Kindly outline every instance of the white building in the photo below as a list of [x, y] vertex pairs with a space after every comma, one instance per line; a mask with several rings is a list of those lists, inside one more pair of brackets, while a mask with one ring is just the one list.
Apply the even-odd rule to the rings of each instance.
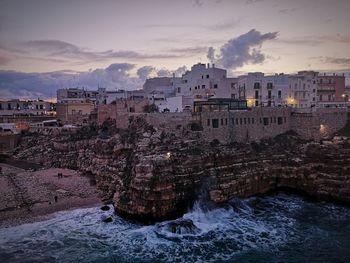
[[176, 90], [176, 96], [184, 96], [183, 104], [183, 109], [190, 107], [191, 109], [193, 106], [193, 102], [196, 100], [205, 100], [210, 97], [223, 98], [237, 98], [237, 78], [227, 78], [227, 74], [226, 70], [217, 68], [216, 69], [214, 63], [212, 66], [199, 63], [191, 67], [191, 71], [187, 71], [181, 78], [181, 81], [174, 82], [175, 92]]
[[318, 72], [310, 71], [301, 71], [296, 75], [290, 75], [289, 79], [288, 98], [287, 96], [288, 105], [293, 107], [300, 108], [308, 108], [316, 106], [317, 102], [317, 80]]

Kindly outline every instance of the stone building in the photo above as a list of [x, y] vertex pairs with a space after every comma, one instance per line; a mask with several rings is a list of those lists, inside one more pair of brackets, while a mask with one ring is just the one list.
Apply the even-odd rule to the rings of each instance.
[[66, 124], [75, 124], [88, 123], [89, 121], [90, 115], [94, 109], [95, 107], [93, 102], [89, 102], [85, 101], [81, 102], [74, 102], [71, 101], [67, 102], [61, 102], [56, 104], [56, 108], [57, 118], [61, 123]]
[[288, 131], [293, 130], [306, 139], [310, 139], [319, 140], [332, 134], [346, 125], [348, 118], [348, 108], [310, 108], [308, 111], [296, 109], [289, 107], [272, 107], [234, 108], [230, 107], [224, 102], [219, 102], [215, 105], [211, 105], [201, 106], [200, 117], [200, 122], [203, 129], [203, 136], [208, 141], [218, 140], [222, 143], [258, 141], [265, 138], [271, 138]]

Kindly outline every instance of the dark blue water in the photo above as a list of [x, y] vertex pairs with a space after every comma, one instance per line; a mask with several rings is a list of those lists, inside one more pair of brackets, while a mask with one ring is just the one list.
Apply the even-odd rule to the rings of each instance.
[[[209, 210], [197, 203], [192, 211], [177, 220], [146, 226], [131, 223], [113, 215], [114, 223], [102, 223], [101, 217], [112, 215], [112, 211], [103, 212], [98, 208], [81, 209], [57, 214], [50, 220], [8, 228], [0, 229], [0, 262], [165, 262], [328, 262], [350, 262], [350, 208], [327, 203], [309, 201], [294, 195], [280, 193], [272, 196], [251, 198], [243, 200], [232, 200], [226, 207]], [[193, 221], [193, 227], [179, 227], [182, 223]]]

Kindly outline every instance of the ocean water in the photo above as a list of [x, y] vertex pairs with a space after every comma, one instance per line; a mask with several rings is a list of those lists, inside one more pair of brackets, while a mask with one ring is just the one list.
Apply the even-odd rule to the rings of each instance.
[[[57, 213], [54, 217], [46, 221], [0, 229], [0, 262], [149, 262], [313, 262], [350, 262], [350, 208], [329, 203], [309, 201], [299, 196], [285, 193], [279, 193], [270, 196], [256, 197], [240, 200], [233, 200], [223, 207], [209, 207], [199, 202], [194, 205], [193, 209], [179, 219], [145, 226], [127, 221], [113, 214], [112, 210], [104, 212], [97, 207]], [[102, 219], [110, 215], [114, 218], [112, 223], [103, 223]]]

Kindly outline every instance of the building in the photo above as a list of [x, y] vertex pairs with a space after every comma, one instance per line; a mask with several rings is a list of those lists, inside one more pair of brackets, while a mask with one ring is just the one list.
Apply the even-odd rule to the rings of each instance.
[[83, 88], [70, 88], [66, 89], [58, 89], [57, 92], [57, 102], [60, 103], [73, 103], [90, 102], [96, 105], [102, 104], [106, 104], [106, 102], [107, 92], [105, 88], [98, 88], [97, 91], [92, 91], [86, 90]]
[[318, 102], [322, 103], [325, 102], [341, 102], [347, 99], [344, 97], [346, 96], [345, 81], [345, 76], [343, 75], [331, 74], [333, 75], [326, 75], [325, 72], [322, 76], [322, 74], [318, 75], [317, 80], [317, 98]]
[[294, 75], [289, 76], [289, 85], [287, 102], [288, 106], [299, 108], [306, 108], [315, 107], [317, 104], [317, 82], [318, 72], [310, 71], [301, 71]]
[[191, 70], [182, 75], [181, 81], [174, 83], [175, 88], [176, 96], [182, 96], [187, 99], [183, 105], [183, 109], [190, 108], [192, 109], [194, 101], [199, 100], [205, 100], [212, 97], [221, 98], [237, 98], [237, 78], [227, 78], [227, 74], [226, 70], [222, 69], [216, 68], [214, 64], [212, 66], [199, 63], [193, 66], [192, 66]]
[[76, 101], [60, 102], [56, 104], [57, 119], [64, 124], [80, 123], [78, 124], [80, 124], [89, 122], [90, 115], [95, 108], [95, 106], [93, 102], [86, 101], [82, 100], [84, 101]]
[[264, 73], [258, 72], [253, 73], [248, 73], [247, 75], [239, 76], [238, 79], [238, 96], [242, 99], [247, 99], [248, 107], [267, 106], [282, 106], [287, 105], [287, 91], [288, 87], [289, 75], [279, 74], [269, 76], [265, 76]]
[[26, 101], [20, 100], [9, 100], [5, 101], [0, 101], [0, 116], [38, 116], [49, 115], [54, 114], [54, 104], [46, 101], [40, 100], [30, 100]]

